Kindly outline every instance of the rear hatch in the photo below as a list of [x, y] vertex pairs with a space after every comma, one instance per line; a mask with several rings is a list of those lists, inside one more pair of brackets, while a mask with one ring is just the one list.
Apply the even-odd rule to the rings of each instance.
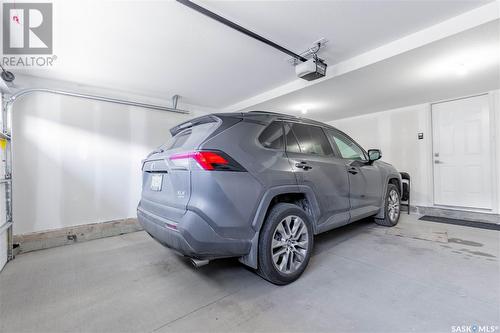
[[167, 143], [161, 146], [150, 154], [144, 161], [143, 166], [143, 183], [141, 204], [141, 208], [149, 212], [165, 218], [169, 218], [174, 220], [184, 214], [190, 197], [191, 182], [190, 171], [190, 160], [188, 159], [179, 161], [170, 157], [187, 152], [196, 150], [200, 144], [218, 128], [221, 124], [221, 120], [214, 116], [205, 116], [177, 126], [171, 129], [172, 137]]

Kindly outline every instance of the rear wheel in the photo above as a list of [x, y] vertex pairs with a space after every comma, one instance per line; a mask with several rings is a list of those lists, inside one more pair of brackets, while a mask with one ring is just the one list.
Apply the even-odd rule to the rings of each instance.
[[258, 273], [267, 280], [275, 284], [282, 285], [290, 283], [296, 280], [302, 274], [306, 267], [310, 258], [313, 246], [313, 230], [309, 219], [307, 215], [302, 209], [295, 205], [286, 203], [279, 203], [272, 208], [261, 230], [259, 241]]
[[375, 221], [378, 224], [384, 226], [390, 226], [388, 227], [394, 226], [398, 223], [400, 215], [400, 195], [398, 187], [393, 184], [388, 184], [384, 208], [385, 210], [383, 219], [376, 218]]

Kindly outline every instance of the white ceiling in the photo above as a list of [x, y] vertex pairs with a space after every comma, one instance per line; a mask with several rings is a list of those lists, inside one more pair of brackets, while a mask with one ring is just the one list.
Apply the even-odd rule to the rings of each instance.
[[[489, 2], [490, 1], [453, 1], [447, 0], [433, 1], [381, 1], [377, 0], [361, 1], [293, 1], [218, 1], [200, 2], [210, 9], [298, 53], [307, 49], [311, 43], [324, 36], [329, 42], [328, 47], [322, 55], [328, 64], [332, 65], [438, 23]], [[277, 53], [276, 56], [287, 60], [288, 56]]]
[[[251, 39], [173, 1], [98, 1], [54, 0], [54, 52], [58, 58], [53, 69], [28, 69], [23, 72], [44, 78], [63, 80], [131, 92], [158, 98], [168, 98], [174, 94], [180, 94], [186, 103], [222, 108], [286, 83], [295, 79], [294, 70], [287, 61], [287, 56], [257, 41]], [[200, 4], [224, 16], [297, 52], [304, 50], [316, 39], [324, 36], [330, 41], [324, 55], [331, 65], [484, 4], [489, 1], [207, 1]]]
[[265, 102], [248, 108], [254, 110], [264, 110], [289, 113], [300, 115], [304, 108], [308, 110], [306, 117], [326, 121], [389, 109], [481, 93], [500, 88], [500, 19], [483, 25], [374, 64]]

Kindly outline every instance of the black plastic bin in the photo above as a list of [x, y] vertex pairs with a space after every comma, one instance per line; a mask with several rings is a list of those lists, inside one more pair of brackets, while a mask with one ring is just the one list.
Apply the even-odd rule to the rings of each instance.
[[410, 214], [410, 175], [406, 172], [401, 172], [402, 182], [401, 206], [405, 206], [407, 209], [407, 213]]

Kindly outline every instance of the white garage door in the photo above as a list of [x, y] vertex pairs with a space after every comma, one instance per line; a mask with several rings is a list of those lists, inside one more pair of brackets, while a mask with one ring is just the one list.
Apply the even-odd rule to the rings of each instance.
[[[0, 270], [3, 268], [7, 261], [8, 255], [8, 233], [9, 231], [6, 224], [7, 220], [6, 207], [6, 188], [7, 184], [4, 182], [0, 182]], [[5, 176], [5, 145], [1, 143], [6, 141], [0, 138], [0, 180], [4, 180]]]
[[492, 188], [491, 181], [492, 177], [489, 110], [487, 94], [475, 97], [434, 104], [432, 108], [434, 169], [434, 204], [439, 205], [478, 209], [492, 209]]
[[[8, 229], [6, 223], [6, 214], [5, 193], [5, 189], [6, 183], [0, 183], [0, 272], [7, 262], [8, 254]], [[4, 173], [0, 172], [0, 178], [3, 178], [3, 174]], [[0, 168], [2, 168], [3, 163], [0, 163]]]
[[0, 272], [2, 269], [7, 261], [8, 249], [7, 236], [7, 232], [5, 229], [4, 231], [0, 230]]

